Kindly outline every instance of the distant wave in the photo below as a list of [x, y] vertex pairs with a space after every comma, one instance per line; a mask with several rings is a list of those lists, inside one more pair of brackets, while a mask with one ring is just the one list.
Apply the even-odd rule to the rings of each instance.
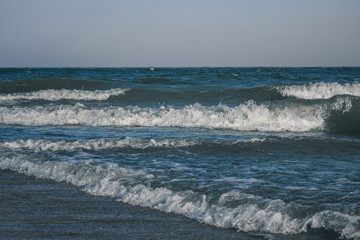
[[17, 93], [5, 94], [0, 95], [0, 102], [12, 101], [17, 100], [39, 100], [56, 101], [64, 99], [81, 100], [105, 100], [112, 96], [123, 94], [128, 90], [126, 89], [122, 89], [116, 88], [118, 89], [100, 90], [91, 91], [83, 90], [75, 90], [77, 89], [71, 90], [66, 89], [56, 90], [52, 89], [36, 91], [32, 92]]
[[306, 216], [297, 215], [296, 212], [301, 212], [302, 205], [291, 203], [286, 203], [279, 199], [269, 200], [262, 197], [235, 191], [224, 193], [217, 199], [210, 201], [208, 196], [199, 194], [190, 190], [178, 192], [163, 187], [155, 188], [145, 184], [149, 180], [157, 177], [141, 170], [137, 171], [120, 167], [116, 164], [109, 164], [101, 166], [94, 165], [89, 161], [78, 163], [43, 161], [36, 160], [32, 161], [19, 156], [17, 157], [4, 157], [0, 159], [0, 169], [7, 169], [32, 176], [66, 182], [82, 188], [90, 194], [98, 196], [106, 196], [114, 198], [118, 201], [182, 215], [209, 224], [224, 228], [234, 228], [247, 232], [257, 231], [278, 234], [294, 234], [305, 232], [310, 228], [323, 228], [340, 233], [342, 237], [360, 239], [359, 223], [360, 216], [353, 216], [334, 211], [322, 211]]
[[[169, 107], [151, 108], [142, 108], [135, 106], [130, 106], [125, 108], [119, 107], [88, 108], [79, 103], [72, 105], [23, 107], [0, 107], [0, 124], [6, 124], [30, 126], [54, 126], [73, 125], [96, 126], [133, 127], [171, 127], [194, 128], [223, 129], [228, 129], [244, 131], [284, 131], [303, 132], [315, 130], [325, 130], [329, 124], [326, 120], [331, 119], [337, 122], [335, 127], [338, 127], [342, 120], [347, 117], [351, 120], [354, 117], [346, 115], [354, 108], [353, 98], [349, 97], [335, 97], [331, 99], [312, 103], [306, 102], [292, 101], [270, 104], [257, 104], [252, 101], [234, 107], [230, 107], [222, 105], [207, 107], [199, 104], [189, 105], [182, 108]], [[355, 101], [356, 109], [359, 107], [358, 101]], [[357, 110], [354, 113], [357, 119]], [[359, 127], [358, 124], [353, 127]]]
[[[129, 88], [116, 88], [104, 90], [58, 89], [42, 89], [35, 91], [27, 91], [6, 93], [0, 94], [0, 103], [12, 103], [13, 101], [28, 102], [33, 100], [56, 101], [63, 100], [86, 101], [103, 101], [108, 100], [111, 96], [111, 104], [130, 105], [141, 105], [148, 104], [154, 106], [162, 104], [169, 105], [188, 105], [198, 103], [209, 106], [221, 103], [225, 105], [235, 106], [248, 101], [253, 101], [259, 103], [271, 102], [291, 98], [314, 100], [319, 99], [329, 99], [333, 97], [346, 95], [360, 97], [360, 82], [342, 84], [334, 82], [332, 83], [319, 82], [315, 83], [284, 85], [274, 85], [251, 88], [232, 88], [226, 87], [210, 88], [176, 89], [178, 90], [170, 89], [152, 88], [148, 89], [139, 87]], [[12, 85], [12, 91], [17, 88]]]
[[360, 83], [356, 82], [352, 83], [341, 84], [337, 83], [331, 83], [319, 82], [317, 83], [312, 83], [300, 85], [285, 85], [274, 87], [285, 97], [293, 97], [305, 99], [325, 99], [330, 98], [337, 95], [345, 95], [360, 96]]

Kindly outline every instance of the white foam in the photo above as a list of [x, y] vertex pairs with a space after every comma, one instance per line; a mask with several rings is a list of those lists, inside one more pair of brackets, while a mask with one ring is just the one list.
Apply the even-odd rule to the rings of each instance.
[[329, 211], [323, 211], [317, 213], [309, 219], [306, 222], [301, 230], [305, 232], [307, 226], [314, 228], [320, 228], [331, 229], [337, 232], [341, 233], [341, 236], [351, 239], [355, 239], [360, 240], [360, 216], [351, 216], [339, 212]]
[[352, 83], [341, 84], [337, 83], [331, 83], [319, 82], [317, 83], [312, 83], [301, 85], [294, 85], [280, 86], [275, 88], [285, 97], [294, 97], [304, 99], [327, 99], [337, 95], [347, 95], [360, 96], [360, 83], [356, 82]]
[[40, 100], [57, 101], [62, 99], [83, 100], [105, 100], [112, 96], [123, 94], [128, 90], [126, 89], [115, 88], [117, 89], [101, 90], [90, 91], [84, 90], [75, 90], [77, 89], [71, 90], [64, 89], [58, 90], [50, 89], [31, 92], [19, 93], [15, 93], [4, 95], [0, 95], [0, 102], [19, 100]]
[[30, 149], [36, 152], [49, 151], [65, 151], [94, 150], [114, 149], [119, 148], [125, 148], [144, 149], [154, 147], [175, 147], [173, 148], [193, 146], [201, 143], [201, 141], [194, 140], [176, 139], [165, 139], [161, 140], [149, 139], [139, 139], [127, 137], [124, 139], [99, 139], [71, 141], [66, 141], [62, 140], [58, 141], [42, 139], [34, 139], [11, 141], [0, 143], [0, 146], [15, 150], [18, 149]]
[[247, 140], [243, 139], [240, 139], [234, 142], [234, 144], [247, 142], [254, 143], [259, 142], [263, 142], [267, 140], [267, 138], [253, 138], [251, 139], [245, 139]]
[[[176, 213], [209, 224], [225, 228], [233, 227], [246, 232], [260, 231], [265, 233], [286, 234], [294, 234], [306, 231], [308, 225], [314, 228], [322, 227], [340, 232], [342, 237], [360, 239], [359, 216], [351, 216], [337, 212], [329, 211], [318, 212], [312, 216], [302, 219], [290, 216], [286, 211], [291, 206], [280, 200], [267, 200], [253, 195], [236, 192], [224, 193], [217, 203], [211, 203], [207, 200], [207, 196], [190, 191], [175, 192], [166, 188], [153, 188], [145, 184], [147, 179], [156, 177], [145, 172], [121, 168], [115, 164], [109, 164], [101, 166], [95, 166], [89, 161], [80, 163], [56, 162], [35, 160], [31, 161], [21, 157], [13, 157], [9, 158], [3, 157], [0, 161], [0, 168], [13, 170], [24, 174], [65, 182], [81, 187], [89, 194], [112, 197], [129, 204], [138, 205], [172, 213]], [[236, 207], [228, 207], [228, 202], [241, 201]]]
[[142, 139], [127, 137], [123, 139], [115, 139], [111, 138], [105, 139], [104, 138], [98, 139], [84, 140], [72, 141], [40, 139], [31, 139], [23, 140], [7, 141], [0, 143], [0, 146], [8, 149], [17, 150], [21, 150], [25, 149], [34, 150], [35, 152], [52, 151], [70, 151], [68, 152], [87, 150], [93, 151], [122, 148], [145, 149], [155, 147], [159, 148], [163, 147], [168, 148], [179, 148], [195, 146], [203, 144], [203, 143], [223, 144], [230, 146], [240, 143], [247, 143], [262, 142], [267, 139], [261, 139], [255, 138], [253, 139], [222, 142], [215, 141], [211, 142], [207, 140], [197, 139]]
[[40, 106], [32, 108], [9, 107], [0, 107], [0, 124], [12, 124], [30, 126], [45, 126], [50, 125], [55, 126], [66, 125], [104, 126], [127, 127], [141, 126], [144, 127], [175, 127], [198, 128], [221, 129], [229, 129], [245, 131], [285, 131], [304, 132], [314, 130], [323, 130], [325, 126], [325, 121], [331, 109], [344, 109], [344, 105], [351, 108], [351, 99], [340, 98], [330, 106], [318, 104], [310, 105], [300, 105], [296, 103], [285, 105], [270, 105], [262, 104], [258, 105], [251, 101], [235, 107], [230, 107], [222, 105], [207, 107], [197, 104], [191, 105], [181, 108], [168, 107], [154, 108], [141, 108], [136, 106], [132, 106], [124, 108], [120, 107], [86, 108], [82, 105], [64, 106]]

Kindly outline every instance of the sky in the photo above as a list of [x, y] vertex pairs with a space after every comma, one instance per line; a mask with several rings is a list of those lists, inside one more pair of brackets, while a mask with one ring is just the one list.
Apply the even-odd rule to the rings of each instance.
[[203, 67], [230, 66], [235, 67], [258, 66], [360, 66], [360, 0], [354, 0], [175, 0], [0, 0], [0, 67]]

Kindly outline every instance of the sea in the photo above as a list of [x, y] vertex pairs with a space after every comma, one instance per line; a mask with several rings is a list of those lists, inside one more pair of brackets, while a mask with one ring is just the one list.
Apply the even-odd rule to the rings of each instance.
[[63, 184], [89, 196], [100, 197], [97, 204], [108, 201], [135, 206], [165, 213], [216, 228], [237, 230], [238, 235], [268, 239], [360, 239], [360, 67], [287, 68], [283, 67], [217, 68], [0, 68], [0, 169], [3, 177], [25, 176], [47, 180], [44, 184]]

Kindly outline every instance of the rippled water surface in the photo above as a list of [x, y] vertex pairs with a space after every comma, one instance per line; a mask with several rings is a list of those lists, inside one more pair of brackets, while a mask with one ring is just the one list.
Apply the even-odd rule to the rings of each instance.
[[163, 68], [71, 69], [0, 69], [0, 168], [75, 185], [90, 194], [111, 197], [123, 202], [179, 214], [198, 221], [225, 228], [232, 228], [251, 233], [295, 237], [299, 234], [317, 229], [331, 232], [343, 238], [360, 239], [360, 68]]

